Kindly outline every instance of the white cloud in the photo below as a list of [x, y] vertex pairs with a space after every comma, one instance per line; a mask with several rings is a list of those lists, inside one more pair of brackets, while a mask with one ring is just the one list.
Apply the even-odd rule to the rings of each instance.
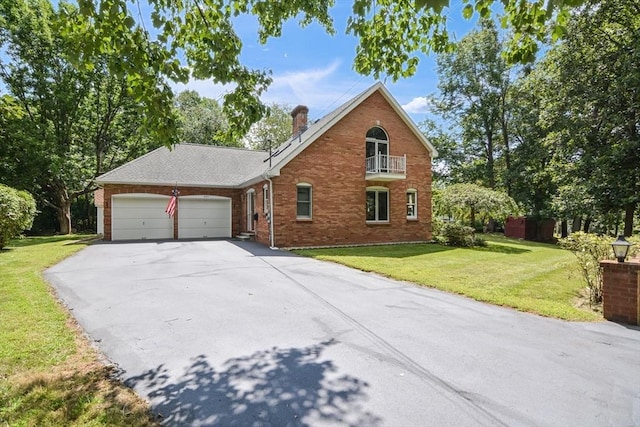
[[432, 99], [428, 97], [416, 97], [401, 107], [408, 113], [413, 114], [427, 113], [430, 112], [433, 105]]
[[310, 110], [310, 118], [317, 119], [328, 113], [346, 101], [367, 88], [374, 83], [372, 79], [358, 76], [349, 71], [342, 69], [342, 60], [336, 59], [324, 67], [303, 69], [274, 74], [272, 84], [262, 98], [267, 103], [276, 102], [293, 106], [298, 105], [306, 105]]

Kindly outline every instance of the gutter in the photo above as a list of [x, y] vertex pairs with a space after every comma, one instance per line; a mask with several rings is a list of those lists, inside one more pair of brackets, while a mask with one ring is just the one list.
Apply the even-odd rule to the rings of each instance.
[[275, 220], [274, 209], [273, 196], [274, 198], [273, 191], [273, 183], [271, 177], [266, 174], [262, 175], [269, 183], [269, 205], [270, 203], [269, 219], [270, 246], [271, 249], [278, 249], [275, 245], [275, 225], [274, 227]]

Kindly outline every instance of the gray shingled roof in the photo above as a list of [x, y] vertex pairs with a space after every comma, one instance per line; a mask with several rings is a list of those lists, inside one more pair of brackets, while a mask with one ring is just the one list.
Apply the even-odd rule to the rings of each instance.
[[178, 144], [171, 150], [165, 147], [159, 148], [98, 177], [96, 181], [100, 184], [135, 184], [166, 185], [193, 186], [216, 187], [236, 187], [264, 173], [268, 166], [267, 158], [268, 154], [263, 151], [195, 144]]

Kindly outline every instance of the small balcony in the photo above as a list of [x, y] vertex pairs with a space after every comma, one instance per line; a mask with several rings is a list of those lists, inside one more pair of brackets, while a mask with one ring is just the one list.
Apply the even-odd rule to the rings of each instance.
[[395, 156], [379, 154], [374, 156], [366, 158], [366, 172], [365, 179], [375, 181], [392, 181], [406, 179], [406, 155], [402, 156]]

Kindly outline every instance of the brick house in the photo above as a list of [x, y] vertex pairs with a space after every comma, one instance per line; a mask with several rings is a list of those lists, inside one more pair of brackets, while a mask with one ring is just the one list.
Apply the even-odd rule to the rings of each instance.
[[[292, 111], [293, 137], [271, 152], [203, 145], [179, 144], [172, 149], [160, 148], [97, 178], [100, 188], [96, 195], [100, 233], [108, 240], [220, 238], [251, 234], [258, 242], [279, 247], [301, 247], [427, 241], [431, 239], [431, 163], [436, 151], [384, 86], [377, 83], [313, 124], [307, 121], [308, 108], [299, 106]], [[179, 191], [177, 209], [172, 219], [164, 212], [174, 187]]]

